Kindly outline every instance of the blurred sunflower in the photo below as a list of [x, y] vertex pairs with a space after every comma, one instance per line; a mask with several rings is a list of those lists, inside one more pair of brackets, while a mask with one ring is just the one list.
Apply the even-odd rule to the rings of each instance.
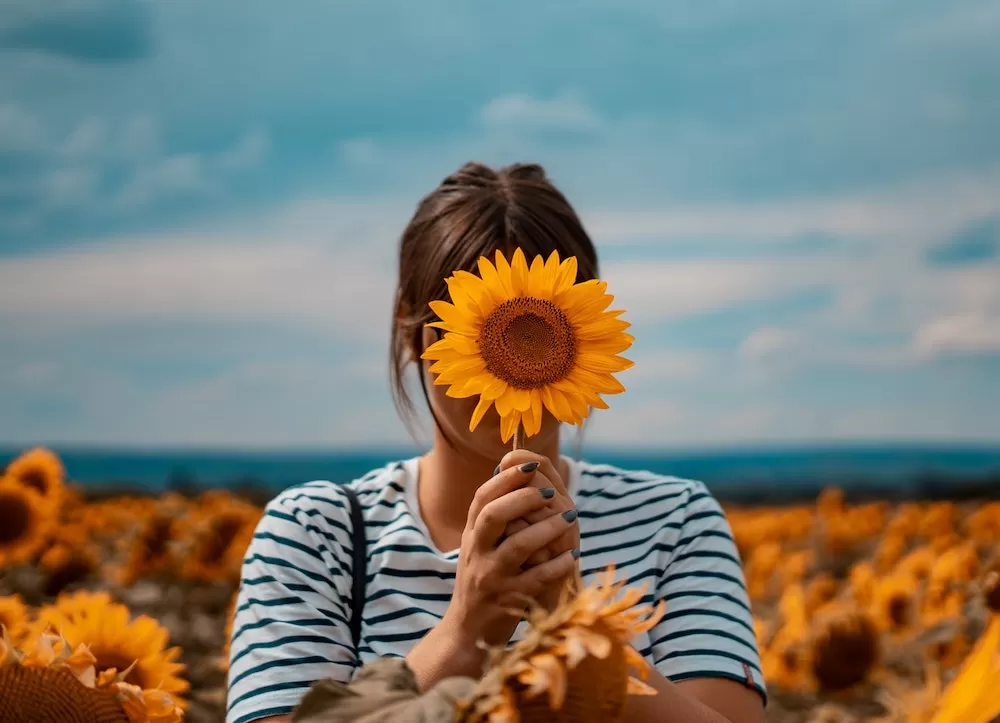
[[238, 581], [242, 561], [262, 514], [262, 509], [234, 498], [223, 507], [211, 505], [197, 513], [186, 535], [187, 539], [182, 545], [180, 575], [188, 579], [210, 582], [223, 580]]
[[900, 634], [911, 632], [918, 621], [917, 595], [918, 587], [914, 579], [905, 575], [895, 575], [878, 579], [874, 587], [871, 605], [871, 610], [877, 626], [880, 630]]
[[30, 618], [30, 612], [20, 595], [14, 595], [0, 596], [0, 625], [14, 642], [18, 642], [27, 630], [27, 625]]
[[613, 374], [630, 368], [634, 363], [618, 355], [630, 347], [634, 337], [624, 332], [631, 324], [619, 318], [622, 311], [606, 311], [614, 297], [605, 293], [607, 282], [592, 280], [576, 284], [577, 262], [573, 256], [561, 262], [555, 251], [545, 261], [538, 255], [529, 266], [522, 250], [517, 248], [510, 264], [500, 250], [495, 253], [495, 266], [485, 257], [479, 259], [479, 276], [460, 270], [446, 280], [452, 302], [434, 301], [430, 306], [440, 320], [428, 324], [446, 331], [444, 337], [427, 348], [421, 358], [435, 362], [430, 368], [437, 385], [448, 386], [447, 395], [455, 398], [480, 397], [469, 424], [472, 432], [494, 404], [501, 419], [501, 437], [506, 444], [522, 423], [526, 437], [539, 433], [544, 408], [560, 421], [580, 425], [589, 414], [590, 407], [608, 408], [600, 395], [625, 391]]
[[61, 500], [65, 476], [65, 471], [61, 461], [56, 454], [46, 448], [36, 448], [25, 452], [8, 465], [4, 474], [18, 484], [28, 487], [36, 491], [46, 502], [57, 505]]
[[92, 545], [84, 544], [75, 545], [61, 540], [44, 551], [38, 565], [45, 574], [43, 591], [46, 596], [55, 597], [71, 586], [83, 582], [98, 571], [100, 564], [98, 552]]
[[179, 696], [189, 690], [189, 683], [181, 677], [185, 666], [176, 662], [181, 653], [180, 647], [167, 648], [169, 633], [157, 620], [143, 615], [132, 618], [126, 606], [112, 601], [106, 594], [77, 594], [62, 596], [53, 604], [38, 609], [33, 627], [37, 639], [48, 632], [61, 635], [70, 647], [86, 644], [96, 659], [95, 666], [98, 674], [112, 669], [124, 673], [124, 682], [144, 689], [160, 689], [177, 698], [182, 706]]
[[0, 568], [5, 566], [32, 560], [45, 545], [56, 522], [55, 511], [35, 489], [20, 484], [8, 477], [2, 477], [0, 481]]

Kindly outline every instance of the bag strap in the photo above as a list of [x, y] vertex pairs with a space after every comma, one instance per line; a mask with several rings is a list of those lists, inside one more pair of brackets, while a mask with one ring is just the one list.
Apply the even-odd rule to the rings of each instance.
[[353, 583], [350, 628], [355, 651], [359, 649], [361, 637], [362, 615], [366, 597], [367, 555], [367, 544], [366, 533], [360, 503], [354, 490], [345, 484], [343, 488], [348, 499], [352, 524], [351, 536], [352, 540], [352, 575]]

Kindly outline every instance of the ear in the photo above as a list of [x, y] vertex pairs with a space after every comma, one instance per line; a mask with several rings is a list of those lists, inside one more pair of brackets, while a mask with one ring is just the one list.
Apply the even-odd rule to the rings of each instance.
[[420, 341], [420, 348], [415, 350], [414, 358], [419, 360], [423, 351], [442, 337], [442, 333], [434, 327], [423, 326], [421, 330]]

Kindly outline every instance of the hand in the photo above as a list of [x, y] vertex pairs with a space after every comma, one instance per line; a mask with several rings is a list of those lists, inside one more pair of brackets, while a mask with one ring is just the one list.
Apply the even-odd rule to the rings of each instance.
[[[572, 548], [528, 569], [522, 567], [539, 550], [564, 537], [575, 524], [574, 518], [568, 520], [551, 505], [557, 494], [532, 484], [541, 465], [537, 462], [508, 468], [484, 483], [477, 492], [470, 508], [461, 546], [454, 592], [442, 625], [466, 644], [472, 645], [481, 640], [490, 646], [503, 645], [508, 642], [527, 604], [527, 598], [537, 599], [543, 591], [573, 572], [578, 552]], [[512, 521], [532, 515], [536, 522], [504, 538], [504, 532]]]
[[[502, 471], [533, 461], [540, 463], [538, 470], [529, 484], [541, 488], [548, 485], [556, 491], [551, 504], [552, 508], [561, 513], [575, 510], [575, 504], [568, 492], [567, 486], [553, 463], [547, 458], [527, 450], [517, 450], [509, 453], [502, 459], [498, 468]], [[580, 532], [578, 524], [572, 524], [564, 535], [530, 557], [526, 566], [532, 566], [544, 563], [564, 553], [568, 550], [580, 550]], [[505, 531], [505, 535], [510, 536], [541, 520], [542, 511], [535, 511], [510, 523]], [[547, 587], [544, 594], [538, 601], [550, 610], [557, 604], [562, 590], [562, 584]], [[578, 567], [578, 562], [573, 569], [574, 574]]]

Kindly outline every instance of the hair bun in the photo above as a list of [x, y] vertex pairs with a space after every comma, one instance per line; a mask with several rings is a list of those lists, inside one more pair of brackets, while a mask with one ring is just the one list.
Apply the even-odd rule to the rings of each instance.
[[440, 185], [444, 187], [466, 186], [481, 187], [498, 182], [499, 178], [496, 172], [491, 168], [479, 162], [467, 162], [462, 167], [445, 178]]
[[500, 170], [500, 175], [513, 180], [542, 181], [547, 180], [546, 172], [540, 164], [534, 163], [515, 163]]

